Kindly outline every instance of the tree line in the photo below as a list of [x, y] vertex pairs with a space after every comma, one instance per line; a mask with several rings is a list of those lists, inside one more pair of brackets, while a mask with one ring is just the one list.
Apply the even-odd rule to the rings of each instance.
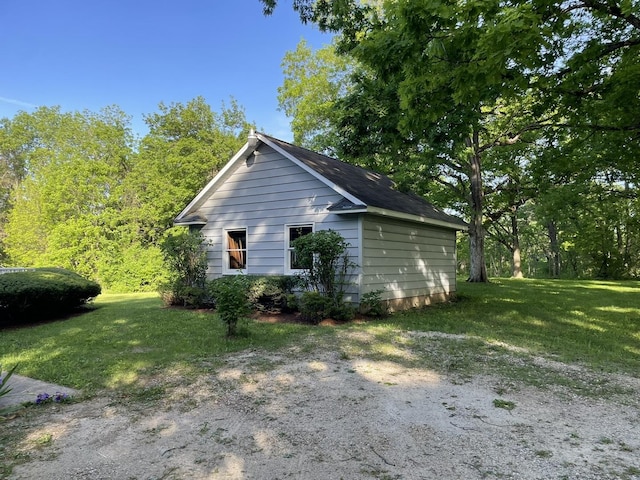
[[[283, 58], [285, 81], [279, 91], [280, 104], [292, 120], [295, 141], [390, 175], [402, 189], [411, 190], [463, 216], [469, 223], [468, 243], [461, 245], [461, 259], [470, 281], [486, 281], [489, 274], [579, 276], [614, 278], [637, 277], [640, 273], [640, 225], [638, 197], [640, 138], [640, 3], [636, 0], [469, 0], [453, 2], [436, 0], [295, 0], [292, 5], [303, 21], [315, 23], [321, 30], [336, 32], [335, 43], [313, 52], [303, 41]], [[277, 0], [260, 0], [268, 16], [278, 4]]]
[[186, 103], [160, 104], [157, 112], [144, 116], [149, 133], [140, 139], [132, 133], [130, 117], [117, 107], [108, 107], [98, 112], [63, 112], [57, 107], [40, 107], [32, 113], [20, 112], [12, 118], [0, 120], [0, 265], [33, 266], [60, 266], [99, 281], [104, 287], [119, 291], [156, 290], [167, 278], [161, 247], [175, 216], [236, 152], [244, 143], [250, 128], [243, 109], [233, 100], [216, 112], [199, 96]]

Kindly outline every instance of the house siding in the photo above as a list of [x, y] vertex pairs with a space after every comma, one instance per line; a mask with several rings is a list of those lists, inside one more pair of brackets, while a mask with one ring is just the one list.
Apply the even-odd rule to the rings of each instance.
[[[207, 223], [201, 230], [207, 241], [208, 278], [216, 278], [223, 275], [224, 229], [247, 228], [247, 275], [285, 275], [285, 225], [313, 223], [316, 231], [332, 229], [337, 231], [353, 246], [349, 254], [358, 259], [359, 232], [358, 223], [356, 216], [340, 216], [327, 211], [327, 207], [343, 198], [339, 194], [309, 173], [266, 145], [262, 145], [247, 161], [238, 162], [237, 168], [231, 171], [225, 180], [199, 208], [197, 212], [207, 217]], [[355, 290], [349, 300], [358, 302]]]
[[363, 293], [383, 289], [382, 299], [387, 301], [393, 309], [397, 309], [423, 305], [439, 300], [444, 300], [456, 292], [456, 231], [435, 227], [370, 215], [366, 215], [363, 220], [362, 275]]

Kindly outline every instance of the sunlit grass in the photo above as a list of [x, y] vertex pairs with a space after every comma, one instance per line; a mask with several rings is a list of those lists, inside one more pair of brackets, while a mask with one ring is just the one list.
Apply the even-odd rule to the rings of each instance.
[[164, 308], [157, 295], [149, 294], [101, 295], [95, 302], [94, 309], [88, 313], [62, 320], [31, 326], [2, 331], [2, 351], [0, 361], [2, 365], [19, 364], [20, 374], [80, 389], [89, 392], [97, 389], [120, 387], [134, 384], [150, 371], [180, 365], [186, 370], [196, 368], [203, 359], [211, 360], [224, 353], [245, 349], [255, 345], [269, 350], [288, 343], [290, 335], [305, 328], [297, 325], [275, 325], [253, 324], [249, 336], [236, 339], [225, 339], [223, 326], [214, 313]]
[[431, 330], [476, 336], [487, 341], [500, 342], [522, 348], [533, 353], [567, 362], [579, 362], [596, 369], [611, 371], [619, 371], [637, 375], [640, 370], [640, 356], [636, 352], [640, 350], [640, 282], [620, 282], [494, 279], [490, 284], [477, 284], [459, 283], [460, 300], [452, 304], [432, 307], [422, 311], [409, 312], [392, 317], [391, 324], [397, 327], [418, 330]]

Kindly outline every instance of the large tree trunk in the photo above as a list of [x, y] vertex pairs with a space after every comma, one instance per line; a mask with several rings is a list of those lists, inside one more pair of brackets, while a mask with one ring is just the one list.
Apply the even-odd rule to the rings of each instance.
[[512, 238], [512, 278], [523, 278], [521, 263], [521, 251], [519, 241], [519, 232], [517, 220], [517, 208], [514, 208], [511, 216]]
[[467, 145], [470, 149], [469, 157], [470, 171], [470, 213], [471, 219], [469, 227], [470, 261], [470, 273], [467, 281], [472, 282], [488, 282], [485, 258], [484, 245], [485, 233], [483, 225], [483, 191], [481, 161], [481, 156], [478, 147], [478, 135], [475, 131], [472, 138], [467, 138]]

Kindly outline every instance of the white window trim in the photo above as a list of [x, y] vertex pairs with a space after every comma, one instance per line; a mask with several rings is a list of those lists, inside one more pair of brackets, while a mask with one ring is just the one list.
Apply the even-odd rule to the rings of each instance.
[[[247, 226], [238, 226], [236, 227], [224, 227], [222, 233], [222, 271], [223, 275], [236, 275], [247, 274], [248, 267], [249, 251], [248, 241], [249, 237], [249, 230]], [[246, 257], [245, 264], [246, 268], [242, 269], [231, 269], [229, 264], [228, 245], [228, 232], [233, 231], [237, 231], [240, 230], [244, 230], [246, 238]]]
[[285, 261], [284, 269], [285, 275], [293, 275], [303, 273], [307, 270], [303, 269], [291, 269], [291, 258], [290, 253], [291, 249], [289, 246], [290, 237], [289, 239], [290, 229], [293, 227], [311, 227], [312, 232], [316, 231], [314, 222], [297, 223], [285, 224], [284, 239], [284, 263]]

